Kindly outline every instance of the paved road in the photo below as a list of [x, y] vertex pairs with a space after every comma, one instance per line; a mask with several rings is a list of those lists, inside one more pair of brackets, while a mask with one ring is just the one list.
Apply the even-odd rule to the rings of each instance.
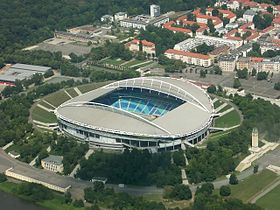
[[[3, 172], [8, 169], [12, 167], [17, 171], [30, 176], [35, 177], [40, 180], [48, 182], [55, 184], [59, 186], [67, 186], [71, 185], [70, 191], [75, 198], [83, 198], [83, 188], [94, 186], [92, 182], [80, 180], [67, 176], [62, 176], [45, 170], [39, 169], [32, 167], [27, 163], [21, 162], [12, 158], [8, 155], [0, 148], [0, 172]], [[154, 194], [163, 194], [163, 189], [152, 186], [148, 187], [144, 187], [126, 186], [123, 188], [118, 187], [118, 185], [106, 184], [106, 186], [112, 188], [118, 192], [126, 192], [133, 195]], [[280, 161], [279, 157], [280, 151], [280, 147], [275, 150], [265, 155], [260, 159], [256, 162], [259, 164], [259, 170], [263, 170], [267, 165], [271, 164], [280, 166]], [[250, 168], [237, 175], [238, 179], [242, 180], [253, 174], [253, 170], [254, 169]], [[219, 188], [223, 185], [229, 184], [227, 179], [222, 180], [218, 180], [213, 182], [215, 188]], [[197, 186], [195, 185], [190, 185], [191, 190], [195, 191]]]
[[[17, 160], [12, 158], [8, 155], [0, 148], [0, 172], [2, 173], [8, 169], [12, 167], [17, 172], [25, 175], [30, 176], [39, 180], [54, 184], [62, 187], [66, 187], [70, 185], [71, 187], [70, 191], [75, 198], [83, 198], [83, 189], [89, 187], [93, 186], [92, 182], [80, 180], [67, 176], [63, 176], [44, 170], [33, 167], [26, 163]], [[136, 195], [140, 195], [149, 193], [154, 194], [162, 194], [163, 189], [155, 187], [140, 187], [126, 186], [123, 188], [121, 188], [117, 185], [108, 184], [105, 186], [112, 188], [118, 192], [126, 192], [130, 194]]]

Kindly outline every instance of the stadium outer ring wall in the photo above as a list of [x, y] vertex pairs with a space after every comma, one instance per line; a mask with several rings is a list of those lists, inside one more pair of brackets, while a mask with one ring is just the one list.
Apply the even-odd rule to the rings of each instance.
[[[180, 149], [183, 145], [187, 145], [192, 147], [196, 144], [202, 140], [208, 135], [210, 126], [212, 125], [213, 117], [212, 115], [207, 122], [202, 126], [198, 129], [190, 133], [186, 133], [185, 135], [173, 135], [157, 136], [149, 135], [145, 135], [138, 133], [130, 133], [112, 129], [104, 128], [97, 127], [73, 120], [65, 117], [61, 115], [55, 109], [55, 113], [58, 119], [59, 129], [67, 135], [73, 137], [83, 143], [88, 143], [91, 148], [100, 149], [117, 150], [121, 150], [128, 148], [147, 149], [153, 152], [164, 151], [172, 151]], [[65, 106], [72, 104], [66, 102], [57, 108]], [[111, 143], [108, 139], [115, 139], [116, 141]], [[81, 133], [77, 133], [77, 130], [84, 131]], [[92, 136], [95, 137], [99, 137], [93, 140]], [[82, 104], [85, 102], [75, 102]], [[102, 106], [107, 106], [103, 104], [99, 104]], [[83, 134], [87, 133], [87, 135]]]

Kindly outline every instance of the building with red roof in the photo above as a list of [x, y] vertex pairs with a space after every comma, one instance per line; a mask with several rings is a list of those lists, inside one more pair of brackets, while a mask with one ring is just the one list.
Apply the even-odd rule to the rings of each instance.
[[276, 16], [273, 20], [272, 22], [275, 28], [280, 28], [280, 16]]
[[156, 53], [155, 44], [152, 42], [150, 42], [146, 40], [141, 40], [135, 39], [127, 43], [127, 47], [128, 47], [130, 51], [137, 52], [139, 52], [141, 50], [140, 47], [141, 42], [142, 44], [142, 52], [143, 52], [152, 57], [155, 57]]
[[200, 9], [196, 9], [198, 10], [193, 11], [193, 13], [196, 17], [197, 24], [198, 23], [202, 23], [207, 24], [208, 20], [212, 20], [213, 24], [216, 29], [219, 28], [223, 27], [223, 21], [218, 17], [207, 15], [203, 15], [205, 14], [200, 13]]
[[185, 63], [195, 65], [201, 66], [208, 67], [212, 65], [212, 61], [209, 55], [206, 55], [198, 53], [191, 52], [179, 50], [171, 49], [169, 49], [165, 51], [164, 55], [169, 58], [171, 59], [180, 60]]
[[[230, 22], [231, 23], [235, 21], [236, 20], [236, 16], [235, 13], [231, 12], [233, 11], [228, 10], [218, 9], [219, 13], [220, 13], [222, 14], [224, 18], [228, 18]], [[212, 15], [213, 8], [207, 8], [207, 15], [213, 16]]]
[[190, 35], [192, 35], [192, 31], [191, 30], [186, 28], [176, 27], [176, 23], [175, 21], [171, 21], [169, 22], [168, 22], [164, 24], [163, 23], [163, 28], [167, 29], [174, 32], [174, 33], [179, 32]]

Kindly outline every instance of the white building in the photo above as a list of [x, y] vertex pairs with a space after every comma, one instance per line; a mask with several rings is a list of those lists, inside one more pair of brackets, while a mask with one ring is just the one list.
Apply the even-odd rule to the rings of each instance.
[[247, 10], [243, 15], [243, 19], [247, 21], [248, 22], [252, 22], [254, 17], [257, 13], [256, 11], [252, 10]]
[[105, 15], [101, 17], [101, 22], [104, 22], [109, 23], [113, 22], [114, 19], [112, 15]]
[[45, 169], [56, 173], [57, 172], [62, 173], [64, 168], [63, 165], [62, 160], [63, 162], [63, 156], [59, 156], [51, 155], [50, 156], [41, 160], [41, 166]]
[[132, 18], [128, 18], [120, 21], [120, 25], [121, 27], [130, 28], [141, 29], [141, 28], [145, 30], [148, 25], [152, 25], [158, 27], [159, 27], [165, 23], [169, 22], [169, 17], [164, 15], [162, 15], [158, 17], [152, 18], [149, 16], [143, 15], [139, 15], [137, 16]]
[[150, 6], [150, 16], [152, 17], [156, 17], [160, 16], [160, 6], [158, 5], [153, 5], [155, 4], [151, 5]]
[[116, 21], [120, 21], [126, 19], [128, 16], [126, 12], [119, 12], [114, 15], [114, 20]]

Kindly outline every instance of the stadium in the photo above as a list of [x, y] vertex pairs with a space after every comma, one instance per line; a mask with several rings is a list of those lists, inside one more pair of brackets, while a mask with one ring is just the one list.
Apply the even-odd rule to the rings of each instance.
[[147, 149], [154, 152], [169, 150], [176, 150], [184, 146], [193, 146], [199, 142], [207, 136], [214, 116], [214, 108], [211, 99], [205, 91], [187, 80], [164, 77], [141, 77], [139, 78], [129, 79], [115, 82], [71, 99], [58, 107], [55, 111], [58, 121], [59, 127], [61, 131], [78, 139], [83, 142], [88, 142], [90, 147], [114, 150], [122, 150], [125, 148], [130, 148]]

